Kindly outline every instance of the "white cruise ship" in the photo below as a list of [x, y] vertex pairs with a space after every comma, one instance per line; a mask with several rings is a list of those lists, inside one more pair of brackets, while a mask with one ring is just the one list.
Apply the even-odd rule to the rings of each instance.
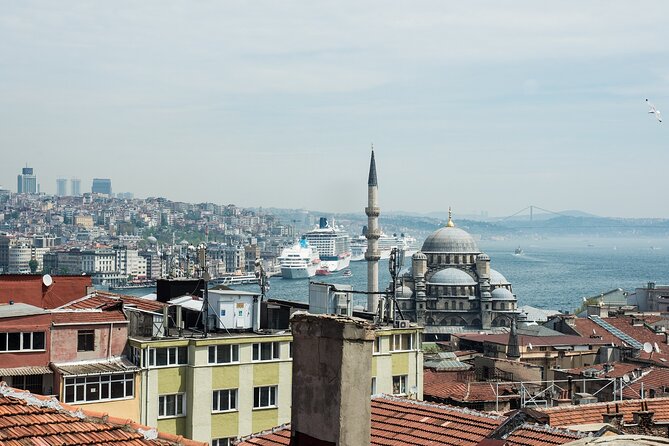
[[301, 279], [313, 277], [320, 264], [320, 259], [318, 250], [310, 246], [306, 239], [301, 239], [299, 242], [292, 246], [284, 249], [278, 259], [280, 264], [281, 272], [282, 277], [286, 279]]
[[320, 254], [320, 270], [327, 273], [339, 271], [349, 266], [351, 258], [350, 243], [350, 238], [348, 234], [340, 228], [334, 226], [330, 226], [326, 218], [321, 218], [318, 227], [307, 233], [304, 236], [310, 245], [316, 248]]
[[[409, 257], [417, 252], [416, 239], [410, 236], [403, 234], [400, 235], [394, 234], [392, 236], [382, 233], [378, 242], [380, 257], [382, 259], [388, 259], [393, 248], [395, 247], [404, 252], [404, 257]], [[351, 261], [364, 261], [367, 248], [367, 239], [362, 235], [355, 238], [351, 241]]]

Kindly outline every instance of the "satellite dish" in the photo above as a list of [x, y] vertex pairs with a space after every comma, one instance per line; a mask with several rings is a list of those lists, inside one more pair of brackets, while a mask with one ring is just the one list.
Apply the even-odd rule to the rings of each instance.
[[624, 374], [622, 378], [625, 383], [629, 383], [630, 381], [629, 375], [628, 374]]
[[44, 274], [42, 278], [42, 283], [43, 281], [44, 286], [48, 287], [52, 285], [53, 281], [52, 277], [48, 274]]
[[532, 350], [533, 348], [532, 344], [530, 343], [528, 343], [527, 346], [529, 350]]
[[658, 345], [656, 341], [654, 344], [654, 351], [659, 354], [660, 353], [661, 353]]
[[653, 350], [653, 346], [651, 343], [647, 342], [645, 342], [643, 346], [643, 351], [646, 353], [651, 353]]

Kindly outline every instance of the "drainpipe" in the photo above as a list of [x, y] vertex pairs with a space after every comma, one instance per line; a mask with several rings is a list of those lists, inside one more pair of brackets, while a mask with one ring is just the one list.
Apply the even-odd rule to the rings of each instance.
[[108, 340], [108, 346], [107, 357], [108, 361], [110, 359], [112, 355], [111, 354], [112, 339], [113, 331], [113, 326], [114, 326], [113, 322], [111, 323], [110, 324]]

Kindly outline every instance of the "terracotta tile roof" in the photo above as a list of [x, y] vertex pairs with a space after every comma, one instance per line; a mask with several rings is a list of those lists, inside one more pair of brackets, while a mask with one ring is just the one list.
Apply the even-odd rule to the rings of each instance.
[[634, 380], [627, 386], [623, 390], [623, 398], [628, 399], [637, 399], [641, 397], [641, 386], [643, 385], [645, 396], [648, 397], [651, 390], [658, 396], [665, 394], [665, 389], [669, 389], [669, 369], [665, 368], [651, 368], [642, 372], [641, 376]]
[[[475, 446], [485, 440], [506, 418], [466, 409], [456, 408], [449, 406], [385, 396], [372, 398], [371, 446], [402, 446], [406, 445], [437, 446], [442, 445]], [[578, 433], [555, 429], [522, 425], [515, 436], [510, 436], [507, 444], [520, 445], [539, 445], [543, 444], [554, 445], [566, 443], [582, 437]], [[239, 445], [244, 446], [258, 445], [263, 446], [288, 446], [290, 442], [290, 426], [283, 426], [274, 430], [252, 436], [243, 440]]]
[[[666, 343], [664, 334], [658, 334], [653, 330], [644, 325], [632, 325], [633, 318], [629, 317], [608, 317], [602, 319], [611, 325], [642, 344], [646, 342], [653, 344], [657, 343], [660, 349], [660, 353], [654, 352], [651, 354], [641, 351], [638, 357], [639, 360], [655, 363], [662, 366], [669, 367], [669, 347]], [[577, 318], [575, 321], [577, 331], [583, 336], [591, 336], [594, 330], [596, 335], [616, 345], [620, 345], [624, 342], [619, 338], [588, 318]]]
[[[520, 345], [526, 345], [530, 343], [535, 347], [548, 346], [592, 345], [603, 345], [611, 343], [604, 340], [595, 338], [591, 338], [583, 336], [564, 335], [548, 336], [535, 336], [518, 334]], [[496, 344], [509, 345], [509, 338], [510, 334], [506, 333], [502, 334], [494, 334], [490, 335], [475, 333], [473, 334], [468, 333], [464, 334], [458, 334], [454, 336], [464, 340], [468, 340], [476, 342], [488, 342]]]
[[52, 313], [52, 322], [54, 326], [74, 324], [88, 324], [111, 323], [127, 323], [124, 313], [120, 310], [108, 311], [84, 310], [77, 310], [67, 311], [57, 310]]
[[587, 318], [574, 318], [574, 330], [582, 336], [585, 337], [596, 336], [600, 337], [606, 342], [618, 345], [620, 344], [620, 339], [616, 337], [591, 320]]
[[653, 398], [655, 399], [635, 400], [628, 400], [616, 402], [597, 403], [584, 405], [574, 406], [554, 407], [541, 410], [541, 412], [549, 416], [549, 425], [556, 427], [563, 427], [581, 424], [603, 423], [603, 419], [602, 415], [608, 412], [615, 413], [616, 409], [623, 414], [625, 422], [632, 422], [632, 413], [641, 410], [641, 403], [644, 402], [648, 405], [648, 410], [655, 412], [654, 417], [654, 421], [669, 421], [669, 398]]
[[144, 426], [125, 419], [110, 417], [106, 414], [83, 410], [77, 407], [61, 403], [52, 398], [33, 394], [8, 387], [4, 383], [0, 383], [0, 444], [8, 446], [39, 445], [53, 445], [66, 446], [98, 444], [126, 446], [163, 446], [172, 445], [195, 446], [204, 446], [208, 443], [197, 442], [169, 434], [163, 434], [150, 427]]
[[96, 291], [95, 293], [85, 296], [82, 298], [62, 306], [63, 309], [103, 309], [116, 304], [122, 302], [124, 306], [135, 307], [141, 310], [153, 312], [161, 312], [163, 307], [167, 304], [158, 301], [123, 295], [101, 291]]
[[584, 436], [576, 432], [553, 428], [541, 425], [524, 425], [513, 431], [506, 439], [506, 446], [527, 446], [550, 445], [559, 445], [577, 440]]
[[626, 374], [628, 374], [641, 366], [637, 364], [617, 362], [607, 364], [610, 366], [609, 371], [604, 372], [604, 368], [605, 364], [595, 364], [578, 368], [566, 369], [561, 369], [560, 372], [577, 376], [581, 376], [583, 372], [592, 370], [597, 372], [596, 375], [597, 378], [619, 378]]
[[432, 398], [441, 400], [450, 399], [454, 401], [467, 402], [487, 402], [496, 401], [496, 392], [500, 394], [499, 398], [505, 400], [519, 397], [517, 390], [513, 389], [513, 386], [508, 384], [502, 384], [497, 387], [495, 383], [485, 382], [455, 382], [452, 375], [441, 372], [436, 372], [429, 370], [424, 370], [424, 395], [426, 400]]
[[91, 276], [52, 276], [53, 282], [48, 288], [43, 285], [42, 279], [42, 275], [0, 275], [0, 303], [6, 303], [11, 300], [36, 306], [37, 307], [51, 309], [65, 304], [86, 295], [88, 287], [92, 286]]

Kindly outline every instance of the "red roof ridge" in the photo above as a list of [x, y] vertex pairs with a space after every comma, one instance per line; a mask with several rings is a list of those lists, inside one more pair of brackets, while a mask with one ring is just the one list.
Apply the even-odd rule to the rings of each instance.
[[453, 406], [444, 404], [417, 400], [382, 394], [384, 395], [372, 397], [372, 401], [383, 402], [383, 401], [415, 405], [428, 408], [446, 410], [467, 415], [477, 416], [497, 420], [505, 419], [506, 417], [463, 407]]
[[289, 422], [284, 424], [259, 432], [243, 437], [239, 438], [235, 444], [240, 443], [259, 437], [270, 434], [273, 434], [279, 431], [286, 429], [291, 429], [291, 423]]

